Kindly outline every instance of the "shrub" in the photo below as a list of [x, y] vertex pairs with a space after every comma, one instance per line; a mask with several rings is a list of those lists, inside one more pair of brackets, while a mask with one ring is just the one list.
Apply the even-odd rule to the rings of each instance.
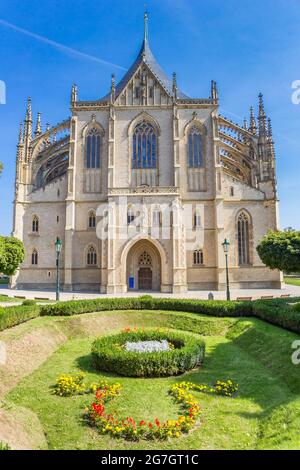
[[281, 302], [273, 301], [254, 301], [253, 304], [253, 312], [256, 317], [267, 322], [293, 332], [300, 333], [300, 312], [297, 308], [297, 304], [293, 307]]
[[27, 299], [23, 301], [22, 304], [24, 306], [31, 306], [36, 305], [36, 304], [35, 300]]
[[29, 305], [31, 306], [24, 305], [19, 306], [15, 306], [3, 308], [0, 307], [0, 332], [6, 329], [17, 325], [39, 316], [40, 312], [39, 306], [35, 305]]
[[[125, 376], [136, 377], [159, 377], [177, 375], [201, 365], [204, 359], [205, 349], [205, 345], [204, 341], [191, 335], [166, 331], [150, 330], [131, 331], [99, 338], [93, 343], [92, 350], [95, 365], [97, 369], [115, 373]], [[125, 342], [146, 341], [159, 341], [167, 339], [174, 347], [168, 351], [149, 353], [129, 352], [124, 349]]]
[[11, 447], [7, 444], [0, 441], [0, 451], [6, 451], [11, 450]]
[[99, 311], [120, 310], [158, 310], [177, 311], [204, 314], [220, 317], [239, 317], [252, 316], [252, 302], [209, 301], [205, 301], [185, 299], [153, 298], [150, 296], [143, 296], [145, 297], [133, 298], [97, 299], [93, 300], [89, 300], [62, 302], [50, 305], [45, 305], [41, 307], [41, 315], [44, 316], [48, 315], [53, 316], [64, 316], [95, 312]]

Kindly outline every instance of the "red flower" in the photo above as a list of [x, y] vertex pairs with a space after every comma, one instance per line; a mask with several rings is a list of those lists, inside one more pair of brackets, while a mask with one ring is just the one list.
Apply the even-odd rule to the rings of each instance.
[[141, 426], [145, 426], [146, 425], [146, 421], [142, 420], [142, 422], [141, 420], [139, 425]]
[[157, 424], [157, 427], [160, 427], [160, 422], [156, 417], [155, 422], [156, 426]]
[[151, 430], [153, 428], [153, 424], [152, 423], [148, 423], [150, 424], [148, 425]]

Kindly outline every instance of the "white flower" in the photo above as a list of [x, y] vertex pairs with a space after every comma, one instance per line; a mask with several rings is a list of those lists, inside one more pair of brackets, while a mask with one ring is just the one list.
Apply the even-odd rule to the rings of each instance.
[[167, 340], [162, 340], [160, 341], [147, 341], [131, 342], [127, 342], [125, 345], [125, 350], [128, 352], [149, 353], [167, 351], [171, 350], [169, 344]]

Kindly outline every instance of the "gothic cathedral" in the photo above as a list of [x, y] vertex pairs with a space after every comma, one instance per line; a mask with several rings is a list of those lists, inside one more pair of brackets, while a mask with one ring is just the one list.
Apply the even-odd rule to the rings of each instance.
[[271, 122], [266, 117], [262, 95], [260, 93], [258, 116], [251, 107], [249, 123], [235, 124], [219, 113], [219, 98], [216, 82], [212, 81], [210, 98], [190, 98], [180, 91], [175, 73], [171, 81], [164, 73], [150, 49], [148, 37], [148, 18], [145, 14], [145, 32], [142, 47], [134, 63], [117, 85], [112, 75], [110, 93], [95, 102], [78, 100], [77, 86], [73, 85], [71, 97], [71, 117], [53, 127], [42, 129], [40, 112], [33, 132], [31, 100], [28, 101], [25, 123], [21, 126], [18, 143], [14, 211], [14, 236], [24, 241], [27, 257], [11, 281], [12, 287], [49, 289], [55, 287], [56, 271], [55, 241], [60, 238], [62, 245], [60, 267], [62, 287], [66, 290], [92, 291], [111, 294], [131, 291], [155, 291], [181, 293], [190, 290], [220, 290], [225, 288], [225, 260], [222, 244], [225, 238], [230, 241], [229, 270], [231, 285], [237, 288], [281, 288], [281, 274], [266, 268], [257, 255], [256, 246], [269, 229], [278, 229], [278, 203], [276, 191], [275, 156]]

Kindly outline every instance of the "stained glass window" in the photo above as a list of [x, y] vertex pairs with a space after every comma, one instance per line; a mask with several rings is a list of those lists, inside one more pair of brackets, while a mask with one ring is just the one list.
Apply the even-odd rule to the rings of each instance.
[[199, 168], [203, 167], [204, 164], [203, 159], [203, 148], [202, 137], [200, 131], [198, 127], [195, 126], [190, 130], [188, 140], [188, 157], [189, 167], [192, 168]]
[[90, 246], [87, 253], [87, 265], [90, 266], [96, 266], [97, 264], [97, 253], [94, 247], [92, 246]]
[[246, 265], [250, 263], [249, 248], [249, 217], [243, 212], [239, 215], [238, 220], [238, 249], [239, 261], [239, 265]]
[[34, 216], [32, 222], [32, 232], [37, 233], [39, 232], [39, 220], [37, 216]]
[[149, 122], [144, 121], [139, 124], [136, 127], [133, 134], [133, 160], [132, 165], [133, 169], [153, 169], [157, 168], [157, 140], [158, 142], [157, 134], [155, 129]]
[[89, 214], [88, 223], [88, 227], [91, 228], [95, 228], [96, 226], [96, 216], [95, 211], [90, 211]]
[[34, 265], [38, 265], [38, 253], [36, 249], [34, 249], [31, 256], [31, 264]]
[[201, 250], [195, 250], [193, 254], [193, 259], [194, 265], [203, 265], [204, 259], [203, 255], [203, 251]]
[[88, 133], [86, 140], [86, 168], [93, 169], [100, 168], [101, 162], [101, 138], [99, 130], [96, 128], [92, 128]]

